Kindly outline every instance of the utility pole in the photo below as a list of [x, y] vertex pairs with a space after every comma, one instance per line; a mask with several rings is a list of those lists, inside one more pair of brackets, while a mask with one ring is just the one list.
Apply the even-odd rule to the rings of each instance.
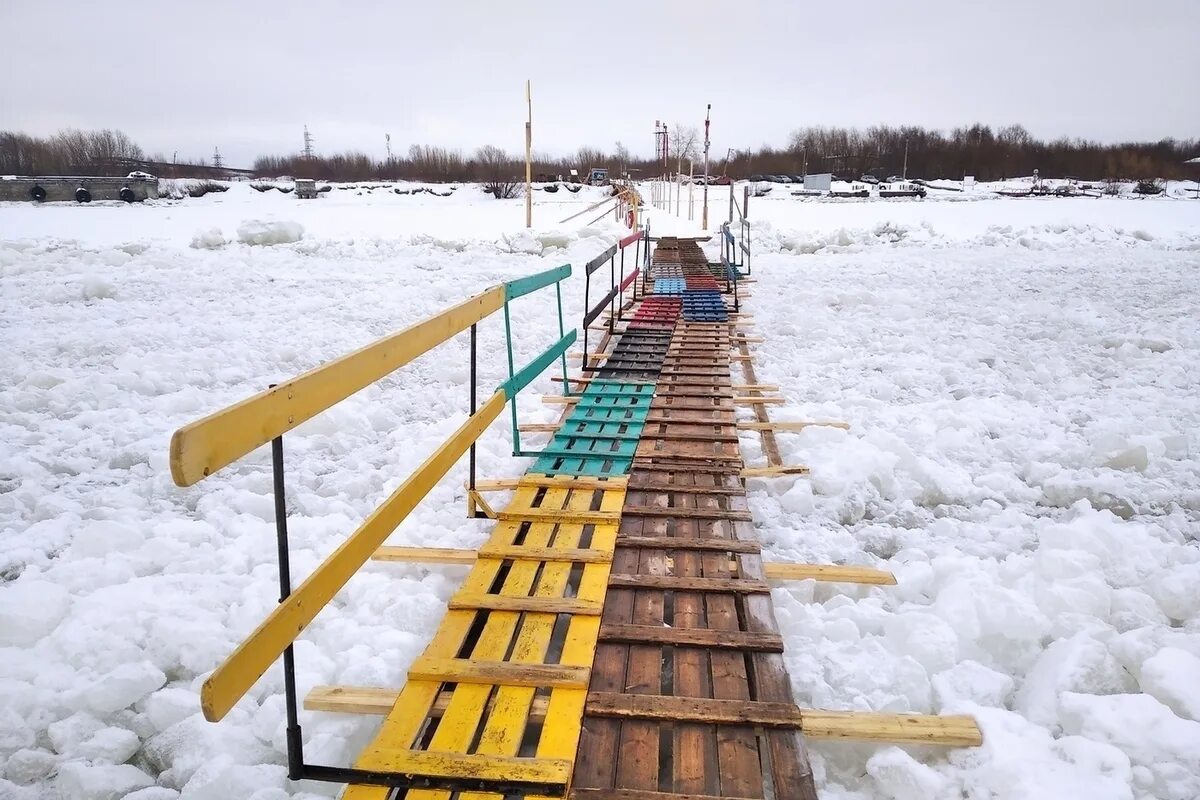
[[704, 151], [704, 169], [705, 181], [703, 193], [702, 216], [702, 229], [708, 230], [708, 186], [710, 135], [710, 126], [711, 104], [708, 104], [706, 109], [705, 128]]
[[531, 157], [532, 135], [531, 86], [531, 82], [527, 79], [526, 85], [527, 119], [525, 130], [526, 158], [526, 228], [532, 228], [532, 184]]
[[907, 173], [908, 151], [908, 142], [906, 139], [905, 144], [905, 148], [903, 165], [902, 178], [907, 181]]
[[304, 143], [302, 154], [305, 159], [311, 161], [314, 157], [314, 152], [313, 145], [314, 141], [306, 125], [304, 127], [303, 139]]

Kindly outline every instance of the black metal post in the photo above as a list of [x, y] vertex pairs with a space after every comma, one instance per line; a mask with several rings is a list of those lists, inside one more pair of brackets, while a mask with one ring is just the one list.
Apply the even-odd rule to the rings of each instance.
[[[272, 440], [272, 461], [274, 496], [279, 566], [280, 602], [284, 602], [290, 595], [291, 590], [285, 485], [284, 478], [283, 437], [279, 436]], [[289, 779], [302, 780], [304, 771], [302, 736], [299, 722], [293, 645], [289, 644], [283, 653], [285, 697], [287, 724], [286, 735]]]
[[[622, 318], [623, 306], [623, 289], [618, 292], [617, 315], [619, 322]], [[620, 252], [621, 257], [620, 262], [620, 280], [623, 285], [624, 281], [624, 247], [621, 247]]]
[[590, 273], [585, 266], [585, 303], [584, 307], [585, 321], [583, 332], [583, 360], [581, 370], [587, 372], [588, 362], [587, 356], [588, 352], [588, 333], [590, 326], [586, 321], [586, 315], [590, 313]]
[[[610, 257], [610, 290], [617, 287], [615, 273], [616, 265], [615, 254]], [[615, 318], [613, 308], [613, 300], [610, 300], [608, 326], [608, 331], [610, 339], [614, 332]]]
[[[470, 325], [470, 384], [469, 397], [470, 415], [473, 416], [477, 409], [476, 378], [477, 332], [477, 324]], [[474, 491], [476, 484], [476, 445], [473, 439], [469, 449], [469, 490]]]

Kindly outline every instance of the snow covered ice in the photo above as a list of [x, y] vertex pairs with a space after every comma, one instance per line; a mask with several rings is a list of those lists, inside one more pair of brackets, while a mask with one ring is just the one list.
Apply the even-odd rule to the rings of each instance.
[[[778, 435], [785, 462], [811, 466], [811, 477], [751, 481], [751, 504], [769, 556], [781, 560], [872, 565], [896, 572], [896, 587], [790, 584], [773, 593], [798, 703], [819, 708], [975, 714], [985, 734], [981, 749], [894, 747], [808, 742], [820, 793], [826, 799], [1200, 798], [1200, 202], [1120, 200], [822, 203], [768, 197], [751, 200], [755, 245], [753, 299], [758, 377], [788, 397], [772, 418], [847, 420], [851, 429], [813, 428]], [[200, 682], [273, 607], [278, 594], [269, 457], [262, 450], [191, 489], [174, 488], [166, 467], [169, 434], [180, 425], [438, 311], [492, 284], [564, 263], [583, 264], [622, 233], [610, 220], [588, 227], [551, 224], [600, 197], [593, 191], [538, 209], [534, 231], [524, 231], [522, 201], [496, 201], [465, 185], [449, 197], [341, 192], [311, 203], [241, 187], [179, 204], [0, 205], [0, 723], [0, 798], [268, 798], [332, 796], [335, 787], [286, 780], [281, 670], [274, 667], [218, 726], [199, 716]], [[292, 432], [285, 440], [294, 580], [298, 582], [467, 416], [467, 342], [462, 336]], [[321, 682], [397, 687], [439, 620], [462, 568], [371, 563], [307, 629], [296, 647], [300, 693]], [[464, 517], [464, 462], [448, 475], [392, 537], [392, 543], [469, 547], [483, 542], [488, 526]], [[372, 736], [378, 719], [302, 712], [309, 760], [346, 764]], [[527, 361], [558, 338], [554, 303], [514, 302], [518, 361]], [[523, 471], [502, 423], [480, 439], [480, 475], [503, 478]], [[506, 374], [501, 321], [480, 325], [481, 387], [495, 387]], [[550, 421], [555, 412], [537, 401], [556, 387], [543, 375], [518, 402], [522, 421]], [[563, 287], [568, 319], [581, 318], [583, 279], [577, 274]], [[655, 232], [688, 232], [687, 225], [657, 212]], [[748, 462], [761, 457], [756, 435], [741, 440]]]

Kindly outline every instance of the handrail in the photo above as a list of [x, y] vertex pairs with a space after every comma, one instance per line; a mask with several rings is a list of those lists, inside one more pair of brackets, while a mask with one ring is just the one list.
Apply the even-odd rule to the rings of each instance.
[[214, 722], [222, 719], [367, 560], [504, 409], [507, 400], [503, 391], [497, 391], [374, 512], [337, 550], [322, 562], [290, 596], [273, 609], [267, 617], [207, 679], [201, 688], [201, 706], [206, 719]]
[[[171, 441], [171, 469], [177, 485], [190, 486], [270, 440], [276, 442], [276, 509], [282, 509], [282, 434], [421, 355], [503, 307], [507, 314], [508, 301], [553, 284], [559, 292], [560, 339], [517, 374], [511, 371], [511, 338], [509, 334], [510, 375], [483, 405], [471, 415], [293, 592], [284, 582], [283, 600], [206, 680], [200, 693], [204, 717], [212, 722], [223, 718], [378, 548], [499, 415], [511, 399], [557, 358], [565, 359], [565, 352], [575, 340], [576, 329], [566, 333], [562, 326], [560, 282], [571, 274], [571, 265], [566, 265], [495, 286], [437, 315], [177, 430]], [[279, 520], [282, 576], [286, 576], [286, 527]]]
[[181, 487], [192, 485], [410, 362], [430, 349], [503, 307], [506, 296], [505, 284], [488, 289], [439, 314], [210, 415], [177, 430], [172, 438], [170, 448], [170, 468], [174, 482]]

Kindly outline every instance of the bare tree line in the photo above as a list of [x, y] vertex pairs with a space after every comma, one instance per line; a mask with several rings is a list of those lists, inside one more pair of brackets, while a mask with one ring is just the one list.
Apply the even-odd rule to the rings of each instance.
[[729, 168], [733, 172], [785, 173], [812, 172], [833, 172], [852, 178], [868, 172], [883, 177], [902, 174], [907, 166], [907, 177], [957, 178], [970, 174], [985, 182], [1032, 174], [1035, 169], [1045, 176], [1072, 176], [1087, 179], [1189, 178], [1183, 162], [1200, 151], [1200, 141], [1165, 139], [1155, 142], [1132, 142], [1106, 145], [1081, 139], [1037, 140], [1021, 125], [1008, 125], [996, 130], [979, 123], [945, 132], [918, 127], [873, 126], [865, 130], [814, 126], [794, 131], [786, 149], [761, 148], [757, 153], [736, 155]]
[[49, 137], [41, 138], [10, 131], [0, 131], [0, 174], [43, 175], [84, 174], [103, 176], [117, 176], [129, 173], [129, 167], [120, 162], [143, 159], [143, 150], [123, 132], [114, 130], [85, 131], [68, 129]]
[[[709, 174], [743, 178], [758, 174], [833, 172], [849, 178], [869, 172], [883, 177], [903, 174], [907, 160], [907, 176], [934, 179], [972, 175], [983, 181], [1031, 174], [1037, 168], [1044, 176], [1076, 176], [1087, 179], [1117, 178], [1128, 179], [1193, 177], [1182, 162], [1200, 153], [1200, 141], [1165, 139], [1159, 141], [1103, 144], [1080, 139], [1037, 140], [1019, 124], [994, 129], [979, 123], [945, 132], [916, 126], [867, 128], [809, 127], [794, 131], [786, 147], [763, 146], [755, 150], [712, 153]], [[389, 180], [519, 182], [523, 175], [523, 158], [488, 144], [468, 155], [457, 149], [414, 143], [405, 156], [380, 160], [360, 151], [305, 158], [301, 154], [261, 156], [254, 161], [254, 172], [261, 177], [295, 176], [340, 181]], [[44, 138], [0, 130], [0, 174], [72, 174], [119, 175], [129, 171], [129, 161], [167, 161], [162, 155], [146, 159], [141, 148], [122, 131], [66, 131]], [[534, 174], [549, 179], [568, 177], [574, 168], [583, 177], [590, 168], [605, 167], [614, 176], [648, 177], [662, 173], [665, 166], [650, 158], [636, 157], [619, 141], [610, 149], [586, 146], [565, 157], [534, 152]], [[670, 164], [665, 169], [686, 171], [689, 157], [699, 161], [702, 143], [695, 127], [677, 124], [671, 132]]]

